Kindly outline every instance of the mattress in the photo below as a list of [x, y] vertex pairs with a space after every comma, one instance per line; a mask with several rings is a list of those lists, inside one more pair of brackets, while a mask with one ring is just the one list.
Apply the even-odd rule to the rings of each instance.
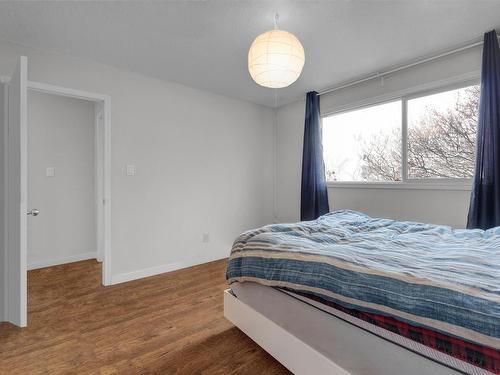
[[231, 289], [238, 299], [273, 321], [304, 342], [318, 351], [353, 375], [374, 374], [379, 375], [423, 375], [427, 374], [438, 375], [455, 375], [459, 374], [490, 375], [489, 372], [405, 338], [361, 320], [304, 296], [251, 282], [236, 282], [231, 285]]
[[293, 292], [297, 295], [303, 295], [367, 322], [374, 320], [387, 331], [395, 330], [413, 341], [495, 373], [500, 373], [500, 265], [500, 227], [489, 230], [455, 230], [449, 227], [373, 218], [355, 211], [338, 211], [322, 216], [318, 220], [291, 224], [276, 224], [243, 233], [235, 242], [231, 252], [226, 275], [229, 283], [249, 281]]

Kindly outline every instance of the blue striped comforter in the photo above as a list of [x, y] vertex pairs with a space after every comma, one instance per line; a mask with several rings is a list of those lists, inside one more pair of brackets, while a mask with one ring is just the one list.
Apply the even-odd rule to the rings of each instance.
[[500, 227], [487, 230], [458, 230], [445, 226], [372, 218], [362, 213], [351, 211], [338, 211], [323, 216], [314, 221], [271, 225], [243, 233], [234, 243], [229, 260], [227, 271], [228, 282], [251, 281], [266, 285], [315, 295], [348, 308], [389, 316], [408, 323], [430, 329], [496, 349], [500, 349]]

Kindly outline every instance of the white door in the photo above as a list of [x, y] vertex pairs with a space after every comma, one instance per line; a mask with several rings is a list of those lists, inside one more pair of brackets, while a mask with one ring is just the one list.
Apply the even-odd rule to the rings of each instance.
[[27, 201], [27, 62], [27, 57], [21, 56], [9, 83], [8, 136], [8, 203], [7, 260], [7, 318], [11, 323], [23, 327], [27, 325]]

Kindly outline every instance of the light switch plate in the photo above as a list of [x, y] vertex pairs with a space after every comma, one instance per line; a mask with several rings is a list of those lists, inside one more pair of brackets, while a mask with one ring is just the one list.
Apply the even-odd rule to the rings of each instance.
[[47, 167], [46, 170], [46, 177], [55, 177], [55, 167]]
[[129, 176], [134, 176], [135, 174], [135, 166], [133, 165], [127, 165], [126, 168], [126, 175]]

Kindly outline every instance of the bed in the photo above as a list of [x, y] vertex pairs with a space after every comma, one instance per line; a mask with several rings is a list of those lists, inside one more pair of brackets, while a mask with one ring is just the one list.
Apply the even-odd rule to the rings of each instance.
[[225, 294], [225, 313], [228, 318], [295, 373], [310, 373], [312, 366], [319, 366], [313, 373], [358, 374], [492, 374], [500, 374], [500, 227], [487, 230], [459, 230], [444, 226], [373, 218], [355, 211], [337, 211], [308, 222], [270, 225], [243, 233], [234, 243], [228, 263], [227, 279], [232, 289]]

